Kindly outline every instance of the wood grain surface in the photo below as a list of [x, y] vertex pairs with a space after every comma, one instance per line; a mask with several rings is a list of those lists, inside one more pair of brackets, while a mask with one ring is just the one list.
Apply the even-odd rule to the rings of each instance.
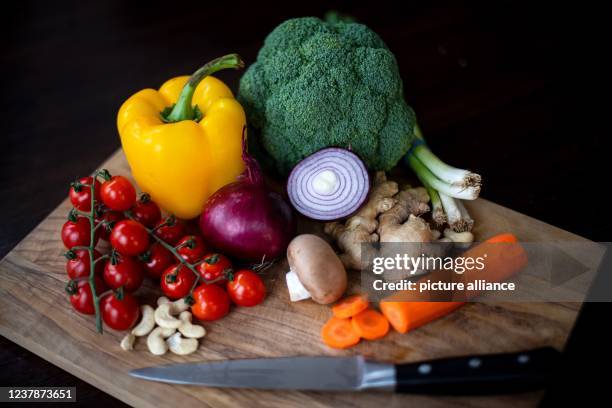
[[[336, 355], [361, 354], [369, 358], [396, 363], [463, 354], [514, 351], [547, 345], [563, 348], [580, 306], [574, 303], [480, 303], [467, 305], [455, 313], [408, 334], [391, 333], [382, 341], [364, 342], [348, 351], [331, 350], [323, 345], [319, 338], [320, 327], [330, 314], [329, 308], [310, 302], [289, 303], [283, 275], [288, 266], [283, 261], [264, 273], [270, 295], [262, 305], [252, 308], [234, 308], [227, 318], [205, 325], [209, 333], [203, 340], [197, 353], [186, 357], [171, 355], [156, 357], [149, 354], [142, 339], [137, 342], [135, 352], [124, 352], [118, 347], [122, 334], [108, 329], [103, 336], [96, 333], [92, 317], [77, 314], [70, 306], [64, 288], [67, 280], [59, 231], [71, 206], [66, 200], [0, 262], [0, 334], [123, 401], [134, 406], [188, 406], [202, 403], [207, 406], [378, 406], [383, 403], [390, 406], [445, 406], [452, 405], [483, 406], [534, 406], [542, 394], [536, 392], [509, 396], [474, 398], [412, 396], [369, 393], [274, 392], [257, 390], [214, 389], [201, 387], [173, 386], [134, 379], [126, 375], [130, 369], [173, 362], [301, 355]], [[476, 236], [480, 239], [510, 229], [523, 241], [561, 240], [586, 241], [582, 238], [480, 198], [468, 206], [477, 221]], [[123, 153], [119, 150], [102, 166], [114, 173], [129, 174]], [[136, 292], [142, 301], [152, 303], [159, 292], [150, 285]], [[316, 230], [316, 224], [302, 221], [300, 230]]]

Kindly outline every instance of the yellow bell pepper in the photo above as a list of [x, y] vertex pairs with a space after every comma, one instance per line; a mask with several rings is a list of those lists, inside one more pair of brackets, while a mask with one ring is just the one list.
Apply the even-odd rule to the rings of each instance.
[[245, 113], [242, 107], [235, 99], [230, 89], [221, 81], [209, 75], [222, 69], [241, 68], [245, 65], [237, 54], [231, 54], [212, 61], [201, 68], [190, 77], [184, 76], [173, 78], [164, 83], [159, 90], [145, 89], [138, 92], [124, 102], [118, 113], [117, 124], [123, 148], [133, 175], [141, 190], [150, 194], [153, 200], [166, 211], [184, 219], [190, 219], [200, 215], [203, 205], [209, 196], [221, 187], [236, 180], [245, 167], [242, 157], [242, 133], [246, 123]]

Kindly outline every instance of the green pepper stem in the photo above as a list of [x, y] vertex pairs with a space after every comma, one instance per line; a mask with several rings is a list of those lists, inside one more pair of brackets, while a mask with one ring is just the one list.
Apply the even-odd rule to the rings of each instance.
[[197, 116], [197, 111], [192, 104], [193, 95], [198, 84], [206, 77], [218, 71], [225, 69], [238, 69], [244, 67], [244, 63], [238, 54], [229, 54], [213, 60], [209, 62], [197, 70], [189, 79], [183, 88], [180, 94], [177, 102], [171, 110], [164, 118], [166, 122], [177, 122], [185, 120], [195, 120]]

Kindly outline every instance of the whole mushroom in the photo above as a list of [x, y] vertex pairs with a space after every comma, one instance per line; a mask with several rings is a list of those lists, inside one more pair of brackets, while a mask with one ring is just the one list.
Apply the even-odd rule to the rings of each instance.
[[287, 256], [290, 268], [286, 278], [291, 301], [297, 301], [309, 298], [320, 304], [327, 304], [335, 302], [343, 295], [347, 287], [347, 276], [346, 271], [341, 261], [332, 248], [324, 239], [312, 234], [303, 234], [295, 237], [290, 243], [287, 249]]

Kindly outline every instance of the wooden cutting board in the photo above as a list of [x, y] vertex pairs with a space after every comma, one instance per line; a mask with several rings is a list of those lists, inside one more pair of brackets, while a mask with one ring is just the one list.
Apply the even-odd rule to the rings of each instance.
[[[96, 334], [92, 316], [79, 315], [71, 307], [64, 289], [66, 281], [64, 250], [59, 234], [71, 205], [65, 200], [0, 262], [0, 334], [130, 405], [146, 407], [203, 405], [210, 406], [387, 406], [442, 406], [457, 405], [482, 406], [535, 406], [541, 397], [541, 392], [491, 397], [437, 397], [375, 393], [276, 392], [257, 390], [218, 389], [160, 384], [131, 378], [127, 372], [134, 368], [178, 362], [301, 355], [337, 355], [362, 354], [368, 358], [396, 363], [476, 353], [508, 352], [548, 345], [562, 349], [575, 320], [580, 305], [575, 303], [476, 303], [467, 305], [450, 315], [408, 334], [390, 333], [384, 340], [373, 342], [365, 341], [348, 351], [331, 350], [322, 344], [319, 335], [320, 328], [331, 314], [329, 308], [309, 301], [290, 303], [284, 281], [287, 262], [281, 262], [264, 273], [269, 295], [262, 305], [252, 308], [235, 308], [225, 319], [205, 325], [208, 331], [197, 353], [183, 357], [168, 354], [158, 358], [147, 351], [144, 339], [140, 339], [132, 352], [121, 351], [119, 344], [123, 334], [107, 329], [103, 335]], [[477, 239], [484, 239], [496, 233], [513, 231], [521, 241], [569, 240], [587, 242], [583, 238], [482, 199], [467, 204], [476, 221], [475, 234]], [[123, 154], [120, 150], [101, 166], [116, 174], [130, 174]], [[153, 304], [160, 291], [150, 285], [137, 293], [141, 301]], [[310, 222], [301, 222], [300, 231], [316, 231], [320, 226]]]

